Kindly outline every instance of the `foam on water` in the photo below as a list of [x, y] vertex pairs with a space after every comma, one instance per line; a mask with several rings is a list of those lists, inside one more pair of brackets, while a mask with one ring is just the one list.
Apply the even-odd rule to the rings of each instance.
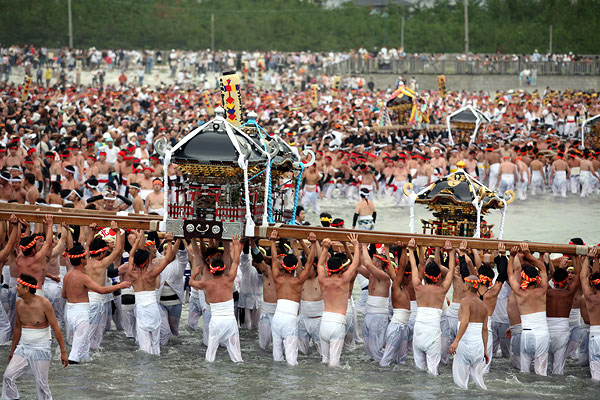
[[[151, 356], [140, 352], [132, 339], [125, 339], [123, 332], [109, 331], [104, 338], [101, 351], [94, 352], [92, 363], [62, 368], [55, 354], [50, 372], [50, 386], [55, 399], [178, 399], [199, 398], [222, 399], [378, 399], [382, 398], [459, 399], [475, 395], [480, 399], [515, 399], [560, 398], [597, 399], [600, 395], [600, 384], [591, 382], [588, 368], [579, 367], [574, 361], [568, 360], [564, 376], [539, 377], [532, 374], [521, 374], [512, 368], [507, 358], [494, 357], [490, 373], [484, 378], [488, 388], [487, 392], [475, 388], [471, 381], [469, 392], [454, 385], [450, 364], [440, 366], [440, 377], [434, 377], [416, 370], [411, 355], [405, 365], [395, 365], [385, 368], [367, 359], [361, 345], [353, 352], [343, 350], [341, 368], [332, 368], [322, 365], [315, 349], [308, 356], [298, 355], [299, 365], [295, 367], [273, 362], [271, 353], [260, 350], [256, 331], [240, 330], [243, 364], [231, 364], [225, 348], [219, 348], [216, 363], [210, 364], [204, 361], [205, 349], [201, 341], [201, 332], [192, 332], [186, 328], [187, 304], [182, 315], [180, 340], [176, 344], [161, 348], [161, 356]], [[547, 195], [536, 199], [514, 203], [508, 209], [505, 233], [505, 239], [566, 243], [571, 237], [580, 236], [587, 243], [600, 243], [600, 209], [597, 198], [581, 200], [577, 198], [557, 199]], [[378, 208], [377, 230], [408, 232], [408, 208], [396, 208], [389, 202], [375, 200]], [[336, 200], [321, 202], [321, 211], [328, 211], [335, 217], [343, 217], [350, 227], [355, 202]], [[25, 374], [18, 382], [23, 399], [35, 398], [35, 385], [30, 374]], [[424, 206], [416, 205], [416, 226], [419, 233], [420, 219], [430, 217]], [[1, 346], [0, 351], [0, 368], [5, 369], [10, 346]], [[494, 211], [486, 218], [490, 223], [499, 224], [500, 212]], [[309, 221], [317, 224], [319, 216], [308, 214]]]

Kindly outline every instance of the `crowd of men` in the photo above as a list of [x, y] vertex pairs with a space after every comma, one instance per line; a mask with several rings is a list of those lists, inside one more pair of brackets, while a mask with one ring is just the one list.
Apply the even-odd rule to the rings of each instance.
[[[202, 317], [207, 361], [214, 361], [219, 344], [226, 346], [233, 361], [242, 361], [238, 326], [258, 328], [261, 348], [272, 347], [273, 358], [297, 364], [297, 351], [308, 352], [313, 342], [325, 363], [338, 365], [342, 349], [363, 340], [365, 352], [383, 365], [405, 360], [406, 349], [413, 349], [415, 366], [437, 375], [437, 364], [454, 354], [453, 371], [457, 384], [466, 387], [469, 374], [483, 388], [482, 374], [499, 347], [524, 372], [534, 362], [536, 373], [545, 374], [548, 354], [553, 356], [552, 372], [561, 373], [565, 358], [564, 339], [569, 337], [568, 353], [590, 367], [594, 379], [598, 379], [600, 350], [596, 301], [600, 287], [597, 254], [554, 262], [531, 256], [525, 244], [504, 257], [504, 248], [493, 254], [480, 254], [465, 247], [435, 249], [433, 261], [411, 242], [389, 250], [360, 244], [354, 236], [347, 239], [354, 247], [340, 252], [339, 244], [309, 238], [292, 244], [273, 235], [271, 248], [262, 249], [252, 241], [216, 243], [175, 241], [169, 234], [161, 244], [158, 234], [119, 230], [117, 223], [105, 228], [54, 226], [49, 216], [44, 224], [33, 226], [14, 219], [2, 226], [0, 260], [4, 264], [1, 317], [2, 343], [13, 338], [12, 359], [4, 375], [3, 397], [18, 398], [15, 380], [29, 364], [35, 374], [39, 398], [50, 398], [46, 372], [50, 363], [50, 328], [60, 344], [63, 364], [87, 361], [111, 321], [137, 342], [141, 350], [156, 355], [178, 331], [182, 305], [189, 300], [188, 326], [196, 330]], [[557, 197], [573, 193], [584, 197], [598, 194], [599, 147], [582, 147], [578, 132], [583, 119], [600, 113], [597, 93], [569, 91], [475, 93], [451, 92], [442, 97], [438, 92], [422, 92], [431, 123], [443, 121], [446, 115], [468, 104], [481, 109], [493, 122], [472, 145], [457, 131], [451, 140], [446, 129], [428, 129], [423, 121], [411, 128], [377, 129], [386, 110], [380, 104], [389, 96], [358, 85], [333, 94], [329, 77], [320, 77], [321, 90], [316, 102], [301, 86], [289, 91], [262, 90], [250, 82], [244, 89], [243, 108], [257, 112], [259, 122], [268, 132], [279, 134], [293, 147], [314, 149], [317, 162], [303, 173], [302, 198], [306, 211], [318, 212], [319, 198], [345, 197], [359, 200], [352, 226], [372, 230], [377, 217], [372, 198], [389, 196], [401, 206], [408, 201], [402, 188], [409, 181], [416, 192], [465, 163], [465, 170], [501, 193], [514, 188], [521, 200], [550, 188]], [[133, 87], [124, 84], [102, 88], [77, 86], [3, 85], [0, 89], [0, 202], [164, 215], [163, 191], [185, 178], [175, 164], [164, 166], [157, 139], [173, 144], [209, 118], [220, 101], [219, 91], [208, 92], [208, 99], [196, 88], [182, 90], [177, 86]], [[355, 278], [365, 296], [355, 304], [351, 298]], [[443, 300], [451, 285], [455, 288], [449, 305]], [[356, 312], [364, 314], [361, 340]], [[71, 348], [68, 356], [62, 340], [61, 327]], [[42, 291], [49, 303], [34, 294]]]
[[[439, 363], [451, 363], [454, 382], [466, 389], [470, 378], [484, 390], [484, 379], [494, 357], [507, 357], [514, 367], [527, 374], [533, 365], [536, 375], [562, 375], [568, 357], [591, 370], [592, 379], [600, 382], [600, 264], [596, 247], [592, 246], [587, 255], [550, 259], [549, 254], [532, 255], [526, 242], [512, 248], [508, 254], [502, 243], [494, 252], [472, 250], [464, 240], [457, 249], [447, 241], [442, 249], [416, 245], [415, 239], [391, 246], [360, 243], [355, 233], [342, 242], [325, 239], [319, 242], [312, 231], [304, 240], [282, 240], [275, 229], [270, 236], [270, 246], [261, 247], [252, 239], [225, 241], [176, 239], [168, 232], [162, 241], [157, 233], [120, 229], [115, 221], [109, 227], [56, 225], [49, 214], [42, 223], [31, 224], [13, 217], [0, 224], [0, 260], [4, 265], [0, 315], [1, 342], [12, 341], [9, 362], [3, 377], [3, 398], [19, 399], [16, 381], [28, 367], [32, 370], [40, 400], [51, 398], [47, 375], [51, 361], [51, 329], [60, 348], [63, 366], [93, 361], [93, 351], [99, 349], [105, 331], [113, 325], [126, 337], [133, 338], [141, 351], [156, 355], [178, 334], [183, 303], [189, 302], [187, 326], [196, 331], [202, 317], [202, 336], [208, 362], [215, 361], [219, 346], [226, 347], [232, 362], [243, 362], [238, 329], [257, 329], [260, 348], [272, 352], [273, 360], [297, 365], [298, 350], [304, 354], [316, 352], [324, 363], [337, 367], [343, 351], [363, 342], [364, 353], [382, 366], [406, 363], [407, 355], [412, 352], [415, 368], [437, 375]], [[362, 292], [355, 303], [353, 296], [355, 280]], [[357, 314], [363, 314], [361, 335]], [[574, 238], [572, 242], [583, 246], [582, 239]]]

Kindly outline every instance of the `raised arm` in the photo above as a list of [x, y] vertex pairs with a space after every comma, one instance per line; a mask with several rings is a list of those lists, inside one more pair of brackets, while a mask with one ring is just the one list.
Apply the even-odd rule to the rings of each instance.
[[123, 235], [121, 231], [118, 227], [118, 225], [115, 221], [111, 221], [111, 229], [116, 232], [116, 239], [114, 247], [112, 252], [106, 257], [102, 259], [101, 266], [104, 268], [106, 268], [111, 264], [120, 256], [122, 255], [124, 244], [124, 239]]
[[[311, 243], [311, 250], [308, 256], [309, 259], [307, 263], [309, 266], [313, 262], [316, 252], [317, 241], [316, 236], [312, 231], [308, 238]], [[300, 274], [299, 274], [298, 278], [300, 282], [304, 282], [311, 276], [313, 272], [313, 268], [304, 268]], [[300, 258], [300, 254], [295, 255], [298, 259], [298, 265], [302, 264], [301, 263]], [[314, 252], [313, 250], [314, 247]]]
[[325, 269], [325, 265], [329, 251], [328, 251], [331, 245], [331, 240], [327, 238], [322, 241], [321, 246], [321, 253], [318, 260], [318, 264], [317, 271], [319, 278], [320, 279], [327, 277], [327, 273]]
[[369, 255], [367, 245], [363, 243], [362, 246], [361, 256], [362, 262], [369, 272], [371, 274], [380, 280], [385, 280], [390, 278], [385, 271], [376, 267], [373, 263]]
[[34, 258], [34, 262], [40, 263], [44, 261], [47, 255], [51, 248], [53, 241], [53, 234], [52, 230], [53, 224], [53, 217], [50, 215], [46, 215], [45, 219], [46, 227], [45, 241], [41, 249], [35, 254]]
[[[348, 237], [353, 246], [354, 250], [354, 255], [351, 263], [347, 270], [342, 275], [349, 280], [353, 279], [355, 277], [357, 268], [360, 264], [361, 255], [361, 251], [360, 246], [358, 240], [358, 235], [352, 232]], [[343, 243], [346, 244], [346, 242]]]
[[518, 252], [518, 246], [513, 246], [511, 249], [510, 253], [510, 257], [508, 261], [507, 270], [508, 280], [511, 287], [513, 291], [516, 291], [520, 288], [519, 283], [514, 273], [514, 269], [513, 268], [515, 257]]
[[455, 252], [450, 241], [446, 241], [444, 248], [448, 253], [449, 261], [449, 270], [445, 277], [445, 278], [442, 284], [442, 288], [447, 291], [452, 283], [454, 277], [454, 273], [456, 261], [456, 257]]
[[163, 270], [175, 259], [175, 250], [173, 246], [173, 240], [174, 236], [172, 232], [168, 232], [165, 237], [165, 241], [169, 242], [168, 243], [168, 247], [165, 252], [165, 256], [160, 261], [159, 265], [147, 273], [150, 279], [158, 277]]
[[[9, 255], [14, 249], [15, 243], [17, 243], [17, 238], [20, 230], [20, 226], [18, 220], [14, 214], [12, 214], [9, 219], [9, 225], [10, 229], [9, 238], [8, 242], [5, 244], [0, 252], [0, 264], [4, 264]], [[4, 225], [4, 222], [1, 223]]]
[[[574, 257], [575, 269], [575, 273], [573, 278], [569, 285], [568, 290], [570, 294], [574, 295], [578, 290], [580, 286], [580, 278], [579, 276], [581, 272], [582, 268], [582, 261], [580, 256], [576, 256]], [[584, 257], [587, 262], [588, 258], [589, 257]]]
[[419, 285], [421, 285], [421, 279], [419, 275], [419, 272], [414, 254], [416, 247], [415, 239], [411, 238], [408, 244], [409, 261], [411, 266], [411, 278], [414, 289]]
[[593, 259], [597, 257], [597, 253], [595, 245], [588, 251], [588, 257], [586, 257], [583, 263], [580, 275], [580, 282], [583, 294], [586, 298], [590, 298], [594, 294], [590, 286], [589, 278], [590, 274], [589, 258], [593, 258]]
[[232, 256], [231, 267], [227, 275], [231, 280], [235, 279], [240, 262], [240, 258], [243, 246], [239, 239], [239, 235], [235, 234], [233, 238], [232, 245]]
[[271, 245], [271, 251], [272, 269], [273, 277], [274, 279], [278, 279], [280, 275], [278, 255], [277, 252], [276, 240], [277, 240], [279, 236], [277, 230], [273, 230], [270, 237]]

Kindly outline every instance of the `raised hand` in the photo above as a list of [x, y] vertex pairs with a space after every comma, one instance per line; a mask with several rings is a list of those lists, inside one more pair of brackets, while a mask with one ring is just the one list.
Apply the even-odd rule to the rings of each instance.
[[174, 233], [172, 232], [167, 232], [165, 236], [165, 240], [170, 241], [174, 240]]
[[503, 255], [507, 252], [506, 251], [505, 244], [503, 243], [499, 243], [498, 246], [498, 252]]
[[589, 250], [588, 253], [588, 257], [596, 258], [597, 256], [597, 248], [596, 246], [592, 246]]
[[530, 249], [529, 251], [528, 243], [525, 242], [521, 242], [519, 245], [522, 253], [526, 255], [529, 254], [530, 254]]
[[322, 242], [321, 245], [323, 248], [328, 249], [331, 245], [331, 240], [329, 238], [325, 238]]
[[397, 246], [403, 248], [407, 246], [401, 241], [397, 241], [396, 244]]
[[410, 251], [411, 249], [411, 251], [416, 249], [416, 242], [414, 238], [411, 238], [409, 241], [407, 246]]
[[510, 255], [513, 257], [516, 256], [519, 251], [519, 247], [517, 246], [513, 246], [510, 251]]
[[466, 240], [462, 240], [459, 246], [459, 250], [464, 253], [468, 252], [467, 251], [467, 242]]
[[443, 249], [448, 252], [452, 250], [453, 248], [451, 242], [448, 240], [447, 240], [444, 245]]
[[10, 224], [14, 225], [18, 223], [19, 222], [18, 219], [15, 214], [11, 214], [11, 217], [10, 215], [9, 220]]
[[358, 240], [358, 235], [355, 233], [351, 233], [353, 234], [348, 235], [348, 238], [353, 245], [353, 246], [357, 247], [359, 243]]
[[113, 231], [118, 232], [119, 228], [118, 229], [118, 225], [116, 221], [111, 221], [110, 227]]
[[48, 224], [51, 225], [53, 224], [53, 216], [49, 214], [48, 213], [45, 217], [44, 221], [48, 226]]
[[310, 243], [315, 243], [317, 240], [316, 236], [314, 232], [310, 232], [308, 236], [308, 239]]

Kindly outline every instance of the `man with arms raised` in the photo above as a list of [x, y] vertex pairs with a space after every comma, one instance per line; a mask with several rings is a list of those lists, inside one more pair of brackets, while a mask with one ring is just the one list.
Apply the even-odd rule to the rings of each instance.
[[[346, 270], [343, 260], [338, 257], [330, 257], [327, 261], [328, 250], [332, 242], [328, 239], [323, 240], [322, 244], [323, 248], [318, 263], [318, 278], [325, 305], [320, 328], [320, 334], [322, 361], [330, 366], [338, 366], [346, 334], [346, 312], [348, 305], [348, 298], [349, 284], [354, 278], [360, 259], [360, 251], [357, 234], [352, 234], [348, 237], [354, 247], [354, 254], [353, 261]], [[309, 240], [314, 240], [314, 234], [310, 233]]]
[[33, 276], [36, 279], [40, 286], [40, 291], [43, 292], [43, 283], [45, 280], [47, 269], [47, 265], [45, 261], [51, 249], [53, 241], [52, 231], [53, 219], [51, 215], [46, 215], [45, 219], [46, 227], [46, 235], [44, 244], [38, 251], [36, 248], [36, 239], [35, 235], [22, 238], [19, 245], [22, 254], [16, 257], [16, 264], [18, 272], [18, 275], [25, 274]]
[[89, 318], [88, 316], [90, 307], [88, 293], [89, 290], [102, 294], [112, 293], [117, 290], [129, 287], [131, 283], [124, 281], [117, 285], [109, 286], [101, 286], [94, 282], [91, 277], [84, 272], [87, 261], [85, 249], [77, 242], [68, 252], [66, 256], [73, 267], [65, 276], [63, 282], [62, 295], [67, 301], [66, 313], [65, 317], [69, 328], [73, 333], [72, 347], [69, 357], [69, 364], [78, 364], [79, 362], [89, 360], [89, 350], [90, 346], [89, 337]]
[[220, 344], [226, 346], [231, 360], [237, 363], [242, 361], [238, 327], [234, 312], [233, 287], [239, 265], [242, 248], [238, 235], [234, 235], [232, 244], [231, 265], [228, 271], [223, 258], [216, 254], [209, 261], [209, 270], [212, 279], [195, 280], [203, 264], [196, 265], [192, 272], [189, 283], [191, 287], [204, 291], [211, 313], [209, 328], [208, 344], [206, 354], [206, 361], [211, 362], [215, 361], [217, 350]]
[[590, 276], [589, 262], [589, 258], [597, 261], [597, 252], [596, 247], [592, 247], [583, 263], [582, 269], [580, 277], [581, 285], [586, 304], [587, 309], [589, 316], [590, 327], [589, 336], [589, 362], [592, 380], [596, 381], [600, 381], [600, 272], [597, 271]]
[[160, 281], [159, 277], [161, 272], [175, 259], [175, 248], [179, 247], [179, 239], [173, 247], [173, 232], [166, 233], [165, 240], [169, 242], [168, 247], [165, 251], [165, 255], [155, 267], [149, 268], [150, 255], [147, 250], [138, 248], [144, 246], [145, 240], [145, 235], [140, 231], [136, 232], [137, 239], [130, 253], [133, 255], [133, 263], [130, 259], [128, 273], [132, 281], [131, 283], [134, 288], [135, 294], [136, 335], [140, 350], [151, 354], [160, 355], [160, 338], [161, 314], [156, 295], [156, 289], [159, 285]]
[[[315, 244], [311, 242], [311, 250], [307, 262], [311, 264], [310, 268], [305, 267], [298, 277], [293, 274], [301, 262], [294, 254], [280, 254], [284, 257], [280, 262], [276, 242], [279, 233], [275, 230], [270, 235], [271, 245], [272, 271], [278, 300], [277, 307], [272, 322], [273, 357], [275, 361], [284, 361], [284, 347], [285, 349], [285, 359], [289, 365], [297, 365], [298, 341], [298, 312], [302, 289], [304, 283], [310, 275], [313, 261], [316, 253]], [[285, 271], [280, 271], [280, 264]], [[316, 242], [315, 238], [311, 236], [312, 241]]]
[[477, 385], [487, 391], [483, 378], [485, 365], [489, 363], [489, 356], [487, 351], [488, 335], [487, 321], [488, 317], [488, 309], [484, 303], [479, 297], [479, 276], [471, 275], [464, 279], [466, 290], [461, 301], [459, 311], [459, 329], [455, 339], [449, 350], [454, 356], [452, 369], [454, 381], [460, 387], [467, 389], [470, 375]]
[[411, 239], [408, 244], [411, 267], [412, 281], [415, 292], [418, 309], [413, 332], [413, 348], [415, 364], [418, 369], [423, 370], [427, 367], [429, 374], [438, 375], [438, 366], [441, 359], [441, 323], [442, 308], [446, 294], [449, 289], [453, 279], [455, 264], [455, 252], [450, 242], [446, 241], [444, 248], [449, 254], [449, 270], [441, 285], [437, 285], [442, 275], [440, 268], [435, 262], [431, 262], [425, 267], [424, 276], [424, 284], [422, 284], [414, 254], [416, 247], [415, 239]]
[[68, 366], [68, 360], [62, 334], [51, 304], [45, 297], [35, 295], [38, 286], [35, 278], [30, 275], [22, 274], [17, 280], [17, 293], [20, 298], [17, 302], [16, 309], [16, 322], [12, 346], [9, 357], [9, 363], [3, 377], [2, 399], [16, 399], [20, 398], [16, 383], [17, 378], [22, 375], [28, 365], [31, 369], [36, 381], [38, 399], [52, 399], [48, 382], [48, 374], [52, 356], [51, 349], [51, 340], [50, 327], [52, 329], [61, 349], [61, 360], [64, 367]]
[[[107, 269], [117, 258], [121, 256], [123, 248], [123, 235], [116, 222], [112, 220], [110, 229], [116, 233], [116, 243], [112, 251], [108, 252], [109, 248], [108, 244], [101, 237], [97, 237], [90, 241], [89, 250], [88, 249], [89, 256], [85, 268], [85, 272], [91, 277], [94, 282], [100, 286], [105, 286], [107, 278]], [[93, 291], [88, 294], [90, 304], [89, 313], [89, 322], [90, 348], [94, 350], [100, 346], [109, 316], [109, 311], [108, 309], [111, 305], [112, 295], [108, 298], [104, 295]], [[90, 231], [93, 235], [93, 227], [90, 227]]]
[[[546, 376], [547, 370], [548, 353], [550, 340], [546, 317], [546, 294], [548, 287], [548, 280], [544, 264], [530, 253], [527, 243], [520, 243], [520, 250], [524, 256], [520, 283], [513, 271], [513, 263], [519, 249], [516, 245], [511, 249], [508, 267], [508, 279], [516, 297], [521, 316], [522, 331], [521, 336], [521, 351], [520, 360], [521, 372], [530, 372], [530, 367], [533, 359], [536, 374]], [[543, 271], [540, 275], [539, 269]]]
[[569, 318], [575, 295], [578, 291], [580, 286], [580, 281], [579, 277], [581, 266], [580, 256], [575, 256], [575, 274], [571, 280], [566, 268], [556, 268], [553, 274], [554, 288], [548, 288], [547, 293], [547, 320], [550, 337], [549, 355], [549, 359], [553, 374], [560, 375], [564, 374], [564, 366], [567, 355], [567, 349], [571, 335], [570, 333]]

